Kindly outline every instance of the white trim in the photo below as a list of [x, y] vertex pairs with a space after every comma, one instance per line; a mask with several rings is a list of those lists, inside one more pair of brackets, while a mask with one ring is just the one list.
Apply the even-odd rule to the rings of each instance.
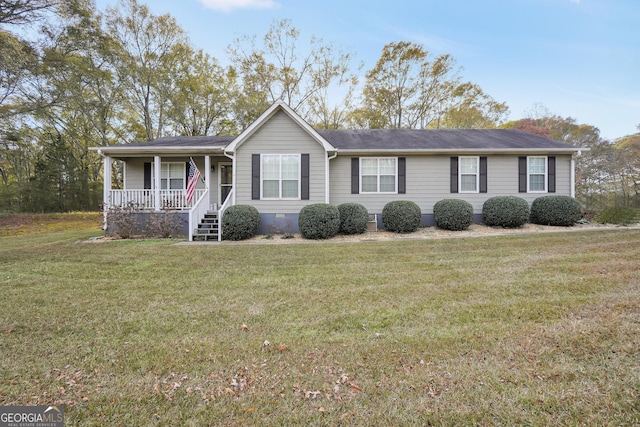
[[103, 214], [103, 230], [107, 230], [107, 215], [108, 211], [111, 206], [110, 196], [112, 184], [111, 156], [104, 156], [103, 161], [103, 207], [104, 205]]
[[285, 103], [281, 100], [277, 100], [256, 120], [237, 137], [225, 147], [224, 152], [235, 152], [239, 146], [243, 144], [245, 141], [274, 116], [277, 112], [282, 111], [287, 114], [290, 118], [304, 130], [318, 143], [323, 147], [325, 151], [335, 151], [336, 149], [327, 141], [301, 117]]
[[234, 181], [233, 182], [235, 172], [233, 166], [233, 162], [219, 162], [217, 165], [218, 174], [217, 175], [217, 185], [218, 187], [217, 192], [217, 196], [218, 206], [222, 206], [224, 202], [222, 199], [222, 166], [229, 166], [232, 168], [232, 172], [230, 188], [233, 189], [233, 185]]
[[[535, 194], [536, 193], [540, 194], [548, 192], [548, 156], [527, 156], [527, 193]], [[530, 171], [530, 159], [544, 159], [544, 190], [531, 190], [530, 178], [532, 174]], [[534, 174], [537, 175], [542, 175], [540, 174]]]
[[[165, 165], [169, 170], [169, 174], [167, 177], [167, 188], [160, 187], [161, 190], [171, 190], [170, 185], [171, 176], [170, 175], [170, 171], [171, 167], [168, 165], [180, 165], [181, 169], [181, 178], [183, 184], [181, 188], [176, 188], [172, 190], [185, 190], [187, 186], [186, 173], [187, 175], [186, 162], [174, 161], [168, 162], [161, 162], [160, 171], [160, 186], [162, 181], [162, 169]], [[152, 175], [155, 175], [155, 164], [152, 164]], [[156, 182], [152, 181], [152, 190], [156, 189], [155, 188], [155, 183]]]
[[[385, 157], [359, 157], [359, 194], [398, 194], [398, 157], [392, 156]], [[377, 174], [376, 191], [363, 191], [362, 185], [363, 171], [363, 166], [362, 164], [363, 160], [377, 160]], [[380, 181], [381, 174], [380, 173], [380, 160], [394, 160], [394, 164], [395, 168], [394, 173], [394, 191], [380, 191], [381, 186]], [[383, 174], [383, 176], [390, 176], [387, 174]], [[364, 176], [373, 176], [368, 174]]]
[[153, 176], [154, 178], [152, 184], [154, 187], [155, 199], [154, 197], [155, 203], [155, 210], [160, 212], [161, 208], [161, 200], [160, 196], [161, 188], [161, 157], [157, 155], [154, 158], [154, 166], [155, 168]]
[[[570, 194], [572, 198], [575, 198], [575, 160], [573, 156], [572, 155], [570, 163], [571, 167], [570, 176], [571, 183]], [[556, 165], [556, 172], [557, 170], [557, 163]], [[557, 182], [556, 184], [556, 190], [557, 188]]]
[[501, 155], [505, 155], [509, 154], [522, 156], [528, 154], [535, 153], [554, 154], [561, 155], [563, 154], [568, 155], [575, 154], [579, 149], [541, 148], [504, 149], [496, 148], [483, 148], [479, 149], [453, 148], [425, 149], [421, 148], [417, 149], [373, 149], [363, 148], [361, 149], [338, 149], [338, 155], [343, 156], [369, 156], [373, 157], [378, 156], [389, 156], [391, 155], [400, 157], [419, 154], [426, 155], [463, 155], [467, 154], [480, 155], [490, 155], [494, 154]]
[[[479, 193], [480, 169], [480, 156], [458, 156], [458, 193], [469, 194]], [[473, 159], [476, 161], [475, 186], [475, 190], [462, 190], [462, 176], [465, 175], [474, 175], [470, 173], [465, 173], [463, 175], [462, 169], [461, 159]]]
[[205, 161], [204, 165], [205, 173], [201, 174], [204, 180], [205, 188], [210, 191], [211, 171], [211, 159], [209, 155], [205, 155], [204, 157]]
[[[301, 200], [301, 180], [302, 176], [301, 163], [301, 154], [297, 153], [260, 153], [260, 200]], [[297, 157], [298, 167], [298, 175], [297, 182], [298, 186], [297, 191], [297, 197], [282, 197], [282, 157], [284, 156]], [[264, 180], [264, 167], [263, 160], [265, 156], [279, 156], [280, 161], [279, 164], [279, 174], [278, 183], [279, 181], [278, 191], [279, 197], [264, 197], [264, 190], [263, 186]]]

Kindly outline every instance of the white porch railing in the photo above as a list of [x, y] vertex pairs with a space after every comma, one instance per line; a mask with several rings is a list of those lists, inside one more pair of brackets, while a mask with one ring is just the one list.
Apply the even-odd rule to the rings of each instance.
[[222, 241], [223, 229], [223, 224], [222, 219], [224, 212], [228, 207], [232, 205], [232, 202], [234, 198], [234, 193], [235, 189], [233, 187], [228, 194], [222, 205], [218, 211], [218, 241]]
[[[109, 194], [108, 207], [118, 206], [124, 207], [132, 203], [137, 209], [144, 210], [156, 210], [155, 190], [145, 189], [143, 190], [109, 190]], [[188, 203], [186, 199], [186, 194], [185, 190], [160, 190], [160, 201], [159, 205], [160, 209], [175, 210], [188, 210], [195, 206], [207, 191], [204, 189], [196, 189], [192, 200]]]
[[197, 199], [193, 207], [189, 211], [189, 236], [188, 240], [193, 242], [194, 231], [198, 224], [198, 223], [204, 216], [207, 213], [209, 204], [209, 197], [208, 190], [203, 190], [203, 194]]

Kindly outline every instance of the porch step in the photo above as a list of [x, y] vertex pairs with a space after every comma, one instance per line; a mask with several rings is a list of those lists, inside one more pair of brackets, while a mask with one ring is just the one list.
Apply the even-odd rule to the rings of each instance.
[[219, 219], [217, 213], [207, 213], [198, 225], [193, 234], [195, 240], [218, 240], [219, 230]]

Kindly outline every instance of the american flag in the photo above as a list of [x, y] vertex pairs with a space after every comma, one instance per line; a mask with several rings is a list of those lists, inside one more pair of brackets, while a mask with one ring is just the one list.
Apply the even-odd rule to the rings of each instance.
[[200, 177], [200, 172], [192, 158], [190, 158], [189, 166], [188, 179], [186, 193], [186, 200], [189, 204], [193, 198], [196, 186], [198, 181]]

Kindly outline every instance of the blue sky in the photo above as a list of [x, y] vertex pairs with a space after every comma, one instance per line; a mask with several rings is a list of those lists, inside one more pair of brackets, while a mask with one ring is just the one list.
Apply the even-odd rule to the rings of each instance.
[[[148, 5], [155, 14], [171, 14], [188, 34], [194, 46], [210, 53], [223, 64], [227, 63], [226, 47], [241, 35], [264, 36], [274, 20], [290, 19], [305, 41], [314, 35], [345, 50], [353, 52], [358, 60], [365, 62], [363, 73], [374, 66], [384, 45], [393, 41], [408, 41], [420, 43], [434, 56], [450, 52], [462, 68], [462, 78], [478, 84], [497, 101], [508, 103], [511, 120], [522, 118], [541, 104], [553, 114], [573, 117], [579, 122], [599, 127], [604, 138], [612, 139], [637, 132], [640, 119], [640, 0], [630, 0], [348, 0], [138, 0]], [[116, 4], [116, 0], [96, 0], [99, 9]]]

